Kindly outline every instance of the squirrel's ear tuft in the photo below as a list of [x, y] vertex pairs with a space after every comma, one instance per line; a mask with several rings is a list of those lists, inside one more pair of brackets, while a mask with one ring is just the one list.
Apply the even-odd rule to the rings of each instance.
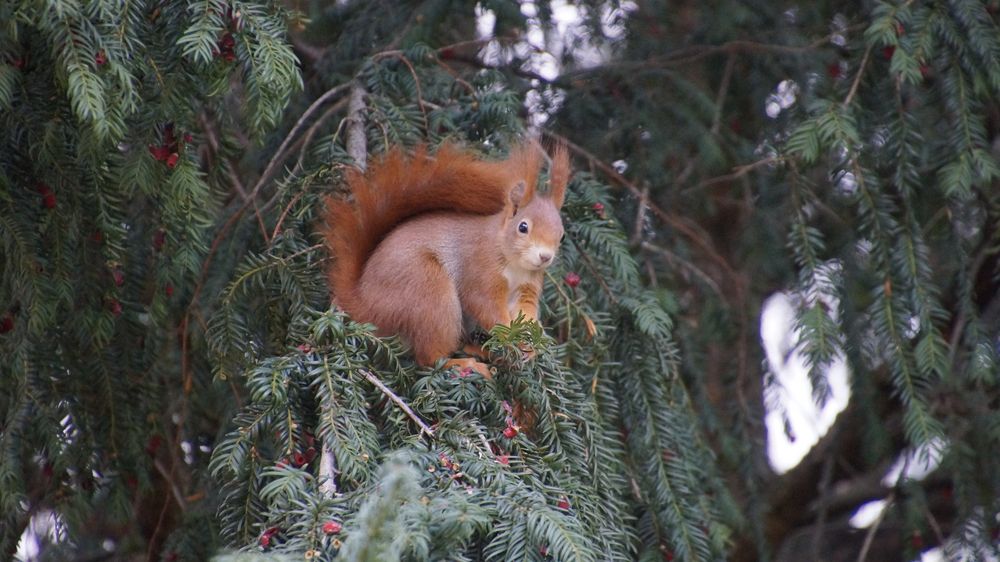
[[560, 143], [556, 145], [553, 151], [551, 164], [549, 172], [549, 187], [548, 196], [553, 202], [557, 208], [561, 208], [565, 198], [566, 189], [570, 175], [570, 169], [568, 153], [565, 144]]

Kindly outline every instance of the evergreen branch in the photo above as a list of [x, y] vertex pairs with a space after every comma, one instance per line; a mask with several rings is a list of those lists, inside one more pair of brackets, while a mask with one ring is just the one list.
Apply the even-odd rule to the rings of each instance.
[[421, 429], [421, 433], [426, 433], [429, 437], [434, 438], [434, 431], [413, 411], [411, 407], [390, 389], [385, 384], [369, 371], [365, 370], [361, 370], [362, 375], [375, 386], [415, 422]]

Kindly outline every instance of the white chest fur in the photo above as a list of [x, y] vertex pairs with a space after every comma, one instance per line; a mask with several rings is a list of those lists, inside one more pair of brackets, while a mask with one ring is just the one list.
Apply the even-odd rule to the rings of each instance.
[[541, 273], [541, 271], [524, 269], [512, 264], [508, 264], [503, 271], [503, 275], [507, 282], [508, 286], [508, 305], [513, 306], [517, 303], [518, 297], [518, 293], [517, 289], [523, 285], [535, 283], [536, 279]]

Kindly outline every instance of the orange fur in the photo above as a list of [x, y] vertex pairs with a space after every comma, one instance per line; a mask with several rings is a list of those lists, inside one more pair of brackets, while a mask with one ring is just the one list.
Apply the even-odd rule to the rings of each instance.
[[[373, 164], [366, 174], [351, 170], [345, 178], [354, 202], [330, 197], [327, 201], [324, 236], [336, 260], [328, 273], [334, 301], [356, 320], [375, 324], [382, 335], [398, 334], [412, 346], [419, 364], [431, 365], [460, 348], [464, 314], [486, 329], [498, 324], [507, 324], [520, 312], [535, 318], [544, 268], [551, 264], [563, 231], [559, 212], [570, 173], [566, 151], [557, 148], [553, 161], [549, 191], [539, 194], [534, 191], [542, 158], [536, 145], [519, 146], [505, 161], [484, 161], [451, 145], [444, 145], [432, 157], [423, 146], [408, 158], [398, 147]], [[488, 375], [484, 364], [474, 362], [473, 368]]]

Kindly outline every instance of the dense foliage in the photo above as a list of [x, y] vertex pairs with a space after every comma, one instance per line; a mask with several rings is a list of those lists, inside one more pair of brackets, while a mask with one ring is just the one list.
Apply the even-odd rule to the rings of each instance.
[[[450, 1], [269, 3], [228, 1], [14, 2], [0, 4], [0, 555], [11, 557], [30, 521], [58, 521], [55, 540], [42, 546], [44, 559], [135, 558], [202, 561], [223, 548], [266, 556], [331, 560], [686, 560], [911, 559], [941, 543], [952, 557], [995, 549], [998, 488], [997, 361], [1000, 313], [997, 179], [1000, 52], [996, 2], [949, 1], [775, 3]], [[483, 334], [495, 356], [495, 377], [415, 367], [404, 346], [331, 308], [325, 273], [329, 257], [316, 231], [324, 196], [340, 196], [341, 173], [393, 147], [456, 140], [492, 158], [528, 133], [569, 146], [577, 170], [563, 212], [568, 234], [546, 282], [541, 325], [518, 323]], [[780, 383], [763, 364], [757, 319], [765, 297], [786, 290], [799, 310], [794, 351], [807, 356], [815, 401], [829, 398], [829, 364], [845, 359], [851, 371], [851, 402], [827, 437], [791, 473], [774, 475], [765, 460], [764, 388]], [[882, 477], [901, 452], [917, 450], [944, 459], [930, 478], [886, 483]], [[872, 528], [853, 530], [846, 520], [863, 501], [882, 498], [890, 505]], [[523, 362], [517, 349], [525, 341], [539, 350], [536, 360]]]

